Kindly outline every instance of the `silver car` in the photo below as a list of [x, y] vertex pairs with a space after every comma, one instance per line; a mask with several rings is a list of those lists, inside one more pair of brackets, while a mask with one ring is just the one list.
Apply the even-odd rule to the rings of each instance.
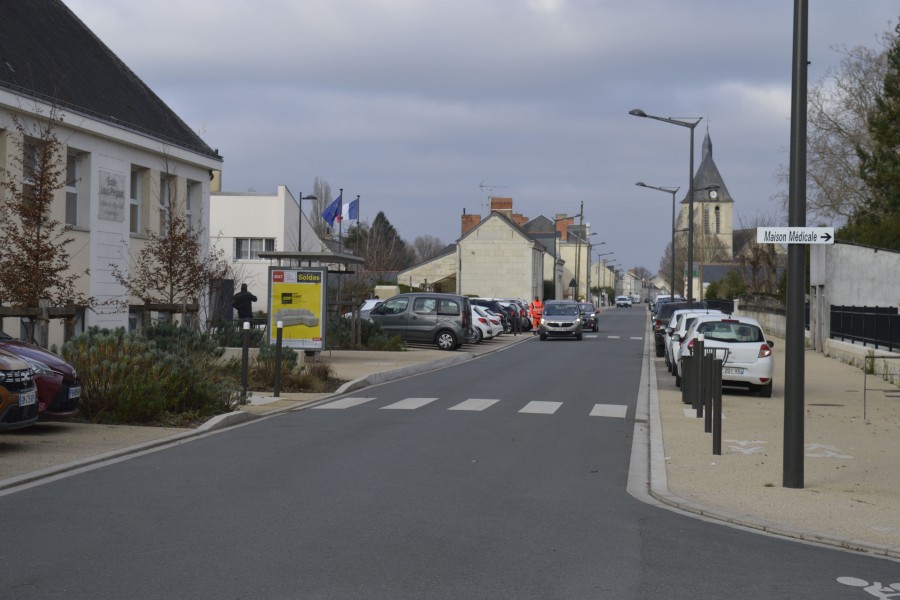
[[540, 340], [544, 341], [549, 337], [573, 337], [577, 340], [582, 340], [583, 334], [583, 321], [578, 303], [570, 300], [550, 300], [545, 303], [538, 331]]

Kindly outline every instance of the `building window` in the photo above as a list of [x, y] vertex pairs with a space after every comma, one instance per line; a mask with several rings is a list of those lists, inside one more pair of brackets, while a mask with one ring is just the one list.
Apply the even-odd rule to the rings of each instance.
[[710, 223], [709, 208], [704, 206], [703, 211], [703, 226], [704, 234], [710, 234]]
[[78, 189], [80, 178], [80, 160], [76, 153], [69, 151], [66, 158], [65, 201], [65, 225], [78, 226], [78, 214], [79, 198]]
[[199, 198], [200, 184], [196, 182], [188, 181], [186, 189], [185, 217], [188, 228], [191, 233], [195, 230], [195, 216], [196, 210], [200, 203]]
[[720, 207], [716, 205], [715, 210], [715, 230], [717, 234], [721, 233], [721, 220]]
[[160, 174], [159, 208], [160, 214], [160, 235], [164, 240], [167, 236], [167, 231], [170, 214], [170, 186], [172, 181], [168, 174]]
[[259, 252], [271, 252], [275, 251], [275, 238], [235, 238], [235, 251], [234, 256], [235, 260], [254, 260], [259, 259]]
[[129, 220], [130, 233], [139, 234], [141, 231], [141, 195], [142, 171], [136, 167], [132, 167], [130, 173]]

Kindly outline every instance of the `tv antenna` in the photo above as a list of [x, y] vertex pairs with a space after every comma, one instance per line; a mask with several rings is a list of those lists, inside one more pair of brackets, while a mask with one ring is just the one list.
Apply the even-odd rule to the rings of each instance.
[[483, 193], [486, 189], [490, 195], [493, 196], [494, 191], [498, 189], [506, 189], [509, 187], [504, 185], [485, 184], [483, 179], [479, 185], [479, 188]]

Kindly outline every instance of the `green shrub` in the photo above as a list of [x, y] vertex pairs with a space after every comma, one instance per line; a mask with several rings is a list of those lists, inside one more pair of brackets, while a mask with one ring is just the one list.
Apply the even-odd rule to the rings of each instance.
[[[357, 325], [360, 329], [361, 348], [372, 350], [401, 350], [405, 347], [399, 337], [388, 338], [379, 325], [366, 319], [360, 319]], [[329, 347], [335, 349], [354, 349], [351, 333], [352, 322], [350, 318], [343, 317], [328, 321], [327, 339]]]
[[[243, 347], [243, 330], [241, 321], [234, 320], [232, 321], [222, 321], [211, 328], [208, 336], [211, 342], [220, 347]], [[255, 348], [260, 346], [266, 338], [266, 330], [259, 328], [251, 328], [249, 331], [249, 347]]]
[[203, 350], [178, 334], [161, 335], [163, 346], [169, 346], [172, 352], [161, 349], [156, 343], [137, 333], [126, 333], [121, 329], [114, 331], [94, 329], [67, 342], [62, 349], [62, 356], [78, 370], [82, 385], [81, 414], [88, 421], [97, 423], [160, 424], [185, 423], [231, 411], [245, 401], [234, 381], [222, 378], [217, 370], [210, 367], [209, 348], [196, 341]]

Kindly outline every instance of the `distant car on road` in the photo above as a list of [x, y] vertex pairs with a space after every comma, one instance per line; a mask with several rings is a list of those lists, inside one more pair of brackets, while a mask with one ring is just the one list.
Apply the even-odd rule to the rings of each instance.
[[627, 296], [616, 296], [616, 307], [620, 308], [622, 307], [626, 307], [630, 308], [632, 305], [632, 301], [631, 297]]
[[572, 337], [579, 341], [583, 339], [583, 326], [581, 314], [578, 303], [572, 300], [550, 300], [545, 302], [539, 328], [540, 341], [544, 341], [551, 337]]
[[598, 332], [597, 310], [593, 303], [579, 303], [579, 307], [582, 312], [583, 318], [583, 329], [588, 329], [594, 332]]

